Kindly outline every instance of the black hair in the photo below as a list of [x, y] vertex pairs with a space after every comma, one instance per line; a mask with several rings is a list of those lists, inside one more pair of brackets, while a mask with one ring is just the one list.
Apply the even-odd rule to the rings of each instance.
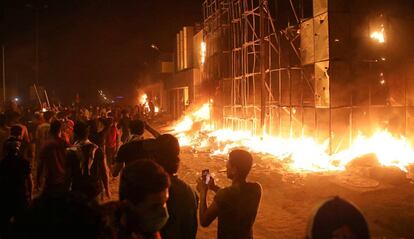
[[54, 136], [57, 136], [61, 130], [62, 126], [62, 124], [59, 120], [55, 120], [51, 122], [50, 127], [50, 134]]
[[138, 120], [132, 120], [129, 125], [131, 133], [134, 134], [140, 135], [144, 134], [145, 127], [145, 123], [141, 120], [137, 119]]
[[170, 134], [165, 134], [158, 136], [156, 140], [156, 154], [155, 161], [161, 165], [169, 174], [173, 174], [177, 173], [179, 166], [180, 160], [179, 156], [180, 148], [178, 139], [174, 136]]
[[347, 226], [355, 237], [356, 238], [365, 239], [369, 239], [370, 235], [367, 222], [366, 222], [365, 218], [358, 208], [349, 202], [338, 197], [334, 197], [329, 199], [322, 204], [317, 210], [315, 214], [312, 218], [308, 227], [308, 233], [307, 237], [310, 239], [321, 238], [331, 238], [333, 233], [334, 232], [342, 227]]
[[142, 202], [148, 195], [161, 192], [164, 190], [169, 188], [170, 184], [169, 175], [165, 172], [163, 168], [153, 161], [149, 160], [140, 160], [132, 163], [126, 166], [121, 176], [119, 190], [119, 196], [120, 200], [126, 200], [130, 201], [135, 204]]
[[86, 122], [82, 121], [77, 121], [74, 126], [74, 134], [76, 139], [79, 140], [88, 138], [89, 134], [89, 126]]
[[13, 125], [10, 129], [10, 135], [14, 137], [18, 137], [22, 135], [22, 131], [23, 131], [22, 127], [18, 125]]
[[231, 151], [229, 155], [229, 159], [231, 166], [236, 168], [238, 172], [240, 177], [243, 179], [245, 179], [251, 170], [253, 158], [251, 154], [248, 152], [244, 150], [238, 149]]

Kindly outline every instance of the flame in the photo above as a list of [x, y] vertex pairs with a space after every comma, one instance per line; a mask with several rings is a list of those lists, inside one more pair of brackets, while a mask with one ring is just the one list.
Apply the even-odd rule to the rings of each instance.
[[138, 98], [138, 102], [139, 100], [140, 105], [143, 105], [147, 103], [148, 96], [146, 95], [148, 94], [143, 93], [145, 94], [141, 94]]
[[[372, 154], [376, 156], [380, 165], [388, 167], [397, 167], [406, 173], [410, 165], [414, 164], [414, 149], [407, 138], [400, 136], [395, 136], [386, 130], [380, 129], [368, 137], [360, 133], [353, 141], [349, 148], [340, 151], [329, 155], [329, 141], [327, 140], [321, 143], [312, 137], [304, 136], [295, 138], [291, 137], [284, 138], [265, 134], [258, 136], [249, 131], [226, 129], [216, 129], [209, 123], [211, 103], [206, 103], [199, 108], [186, 114], [175, 126], [175, 130], [181, 146], [191, 146], [194, 148], [203, 148], [210, 149], [213, 156], [222, 155], [227, 155], [233, 148], [243, 148], [255, 153], [271, 155], [276, 160], [286, 162], [286, 168], [296, 172], [311, 172], [344, 171], [349, 163], [353, 160], [362, 156]], [[201, 129], [193, 129], [196, 123], [201, 124]]]
[[205, 42], [201, 42], [200, 47], [200, 61], [203, 66], [204, 62], [205, 64], [206, 52], [207, 47]]
[[371, 33], [370, 38], [375, 40], [379, 42], [380, 43], [385, 43], [385, 33], [384, 33], [385, 31], [383, 26], [380, 27], [382, 28], [378, 31], [375, 31]]

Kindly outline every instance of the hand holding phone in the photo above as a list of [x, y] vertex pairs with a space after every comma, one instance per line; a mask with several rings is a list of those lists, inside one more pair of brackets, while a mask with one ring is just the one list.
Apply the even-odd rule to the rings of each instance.
[[208, 185], [210, 181], [211, 176], [209, 170], [210, 169], [206, 169], [202, 171], [202, 180], [204, 183], [204, 184]]

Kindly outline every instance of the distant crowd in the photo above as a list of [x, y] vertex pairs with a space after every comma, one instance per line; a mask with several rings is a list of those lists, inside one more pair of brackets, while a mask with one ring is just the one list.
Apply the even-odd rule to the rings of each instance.
[[[207, 227], [218, 218], [217, 239], [252, 239], [254, 224], [262, 196], [262, 188], [259, 183], [247, 181], [253, 162], [253, 156], [243, 149], [235, 149], [229, 154], [227, 162], [227, 176], [231, 181], [231, 185], [219, 188], [208, 169], [202, 171], [195, 190], [177, 175], [180, 164], [180, 147], [177, 138], [170, 134], [161, 134], [148, 124], [140, 106], [127, 108], [109, 107], [60, 107], [36, 111], [23, 109], [12, 103], [0, 115], [0, 239], [19, 238], [53, 238], [145, 239], [185, 239], [206, 238], [201, 235], [197, 236], [198, 225]], [[337, 197], [326, 199], [315, 211], [304, 237], [309, 239], [342, 238], [370, 238], [368, 226], [362, 213], [351, 203]], [[119, 197], [113, 196], [109, 185], [119, 174]], [[144, 131], [149, 131], [152, 137], [144, 138]], [[210, 190], [215, 194], [212, 200], [208, 200]], [[277, 234], [268, 238], [278, 238]]]

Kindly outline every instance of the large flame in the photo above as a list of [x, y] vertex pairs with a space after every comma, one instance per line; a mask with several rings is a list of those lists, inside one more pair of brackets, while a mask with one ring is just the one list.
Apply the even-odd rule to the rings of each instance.
[[252, 152], [271, 155], [276, 159], [286, 162], [287, 168], [294, 171], [310, 172], [343, 171], [352, 160], [363, 156], [372, 154], [376, 156], [380, 165], [396, 167], [406, 172], [409, 166], [414, 164], [414, 149], [408, 140], [402, 136], [395, 136], [386, 130], [378, 130], [370, 137], [359, 134], [348, 149], [345, 149], [329, 155], [329, 140], [320, 143], [312, 137], [303, 136], [295, 138], [291, 137], [286, 138], [273, 136], [264, 134], [260, 136], [255, 135], [249, 131], [237, 131], [229, 129], [214, 129], [210, 123], [210, 103], [206, 103], [199, 108], [186, 114], [175, 126], [175, 130], [181, 146], [189, 146], [212, 149], [211, 155], [227, 155], [231, 149], [242, 147]]

